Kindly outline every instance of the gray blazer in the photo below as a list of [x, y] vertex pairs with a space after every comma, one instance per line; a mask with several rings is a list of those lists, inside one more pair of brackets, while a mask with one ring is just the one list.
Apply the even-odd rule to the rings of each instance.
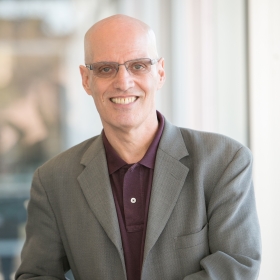
[[[260, 233], [256, 210], [251, 174], [252, 160], [250, 151], [239, 143], [225, 136], [175, 127], [166, 121], [163, 133], [157, 153], [149, 211], [142, 274], [142, 280], [194, 280], [199, 279], [242, 280], [257, 279], [260, 263]], [[16, 274], [16, 279], [65, 279], [64, 273], [71, 268], [75, 279], [90, 280], [126, 280], [125, 264], [118, 221], [109, 179], [105, 154], [101, 136], [97, 136], [82, 143], [57, 156], [43, 165], [35, 172], [31, 192], [31, 198], [28, 208], [27, 237], [22, 253], [22, 263]]]

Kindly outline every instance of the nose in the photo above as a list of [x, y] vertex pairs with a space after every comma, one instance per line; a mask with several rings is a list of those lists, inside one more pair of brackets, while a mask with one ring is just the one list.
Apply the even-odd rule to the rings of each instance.
[[119, 69], [114, 79], [113, 84], [115, 88], [120, 90], [122, 91], [126, 91], [130, 88], [134, 86], [134, 82], [133, 78], [127, 70], [125, 66], [126, 65], [121, 65], [120, 64]]

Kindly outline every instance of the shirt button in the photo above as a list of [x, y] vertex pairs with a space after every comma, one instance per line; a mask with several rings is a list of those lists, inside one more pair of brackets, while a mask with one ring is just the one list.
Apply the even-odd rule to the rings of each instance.
[[136, 198], [131, 198], [131, 203], [136, 203]]

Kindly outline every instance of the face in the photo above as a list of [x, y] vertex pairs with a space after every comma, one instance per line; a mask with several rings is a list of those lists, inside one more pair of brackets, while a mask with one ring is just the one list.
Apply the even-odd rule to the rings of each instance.
[[[115, 77], [111, 78], [102, 78], [94, 76], [92, 71], [83, 66], [79, 66], [82, 77], [83, 85], [87, 93], [93, 97], [97, 109], [101, 118], [104, 129], [123, 130], [127, 130], [136, 129], [142, 126], [148, 128], [150, 123], [156, 119], [155, 95], [158, 89], [163, 85], [165, 77], [164, 72], [164, 60], [160, 58], [159, 62], [151, 66], [151, 71], [139, 76], [130, 74], [124, 66], [119, 66], [119, 70]], [[90, 44], [91, 58], [92, 61], [86, 61], [87, 64], [103, 61], [108, 61], [117, 62], [121, 64], [129, 60], [140, 58], [157, 58], [155, 48], [153, 41], [148, 33], [141, 30], [131, 28], [131, 30], [117, 30], [113, 26], [111, 30], [107, 25], [106, 32], [102, 28], [91, 37], [94, 43]]]

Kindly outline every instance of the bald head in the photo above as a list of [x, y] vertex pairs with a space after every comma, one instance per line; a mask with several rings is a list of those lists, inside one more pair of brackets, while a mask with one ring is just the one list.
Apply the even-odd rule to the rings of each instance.
[[141, 49], [148, 49], [153, 58], [158, 56], [157, 52], [155, 35], [152, 29], [145, 23], [137, 19], [124, 15], [114, 15], [98, 22], [89, 29], [85, 35], [84, 45], [85, 51], [85, 62], [88, 63], [99, 61], [99, 57], [106, 60], [110, 60], [110, 57], [117, 56], [117, 52], [128, 51], [128, 47], [130, 46], [134, 49], [132, 51], [138, 50], [141, 54]]

